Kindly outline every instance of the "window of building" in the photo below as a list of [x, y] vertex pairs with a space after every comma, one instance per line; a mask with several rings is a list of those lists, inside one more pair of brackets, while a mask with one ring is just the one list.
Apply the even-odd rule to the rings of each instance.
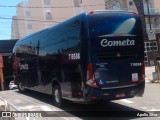
[[155, 20], [155, 24], [158, 25], [160, 25], [160, 18], [156, 18]]
[[44, 0], [44, 5], [51, 5], [51, 4], [50, 0]]
[[27, 27], [28, 29], [32, 29], [32, 25], [30, 24], [28, 24]]
[[145, 54], [144, 59], [147, 64], [148, 61], [148, 57], [146, 51]]
[[154, 51], [152, 50], [157, 51], [158, 51], [158, 47], [157, 42], [145, 42], [145, 52]]
[[121, 8], [121, 3], [117, 1], [115, 1], [112, 6], [112, 9], [115, 10], [120, 10]]
[[149, 14], [153, 14], [154, 13], [154, 9], [152, 7], [152, 3], [148, 2], [149, 3], [144, 3], [144, 13], [147, 14], [148, 14], [148, 8], [149, 10]]
[[140, 2], [135, 2], [135, 4], [136, 6], [140, 6]]
[[30, 16], [30, 12], [28, 11], [25, 12], [26, 16]]
[[145, 47], [145, 51], [144, 49], [145, 54], [144, 55], [146, 65], [148, 62], [148, 54], [147, 56], [148, 52], [153, 51], [158, 51], [158, 46], [156, 41], [153, 42], [146, 42], [144, 43]]
[[82, 5], [82, 0], [74, 0], [74, 6], [76, 7], [80, 7], [81, 3]]
[[105, 8], [107, 9], [120, 10], [121, 8], [121, 3], [119, 1], [115, 0], [105, 0]]
[[[149, 19], [145, 19], [146, 24], [146, 28], [147, 30], [151, 29], [155, 29], [155, 26], [153, 22], [152, 23], [152, 18], [149, 22]], [[151, 28], [150, 29], [150, 27], [151, 27]]]
[[147, 41], [146, 46], [149, 46], [151, 44], [148, 42]]
[[129, 5], [132, 6], [133, 5], [133, 1], [129, 1]]
[[46, 12], [46, 20], [52, 20], [52, 17], [51, 12]]

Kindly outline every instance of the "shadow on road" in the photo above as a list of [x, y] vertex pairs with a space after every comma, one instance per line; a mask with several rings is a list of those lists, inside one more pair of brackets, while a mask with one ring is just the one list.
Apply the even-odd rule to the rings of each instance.
[[[54, 111], [54, 114], [56, 113], [55, 117], [78, 117], [78, 118], [90, 120], [90, 119], [95, 120], [93, 119], [97, 120], [96, 116], [97, 117], [100, 117], [104, 119], [112, 117], [111, 119], [119, 119], [117, 120], [124, 119], [122, 120], [135, 119], [140, 117], [136, 115], [139, 114], [143, 114], [148, 112], [138, 110], [138, 109], [133, 108], [120, 104], [113, 102], [100, 103], [94, 104], [82, 104], [74, 103], [67, 101], [65, 101], [66, 104], [60, 109], [63, 111]], [[43, 102], [51, 105], [54, 107], [53, 101], [52, 100], [52, 96], [48, 95], [33, 91], [28, 90], [28, 92], [24, 93], [23, 94], [28, 96], [39, 100]], [[45, 111], [47, 115], [52, 116], [51, 114], [53, 111]]]

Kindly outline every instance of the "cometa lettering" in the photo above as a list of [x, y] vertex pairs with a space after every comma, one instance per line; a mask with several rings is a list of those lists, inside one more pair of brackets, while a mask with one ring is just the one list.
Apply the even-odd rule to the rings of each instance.
[[110, 41], [106, 39], [102, 39], [100, 43], [102, 47], [104, 47], [111, 46], [109, 47], [116, 46], [134, 46], [135, 44], [135, 40], [126, 39], [128, 40], [122, 40]]

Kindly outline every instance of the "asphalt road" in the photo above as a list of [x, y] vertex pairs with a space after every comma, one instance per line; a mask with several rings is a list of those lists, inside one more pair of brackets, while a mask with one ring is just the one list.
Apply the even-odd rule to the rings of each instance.
[[[151, 83], [147, 80], [146, 79], [146, 84], [144, 96], [142, 97], [136, 97], [128, 99], [118, 100], [110, 102], [108, 102], [104, 104], [88, 104], [90, 105], [83, 104], [79, 104], [68, 102], [66, 100], [66, 105], [62, 108], [58, 108], [53, 105], [52, 98], [51, 96], [43, 94], [37, 92], [29, 91], [26, 93], [21, 94], [17, 90], [1, 91], [0, 93], [0, 97], [1, 97], [9, 102], [8, 103], [14, 106], [9, 109], [14, 110], [14, 107], [15, 108], [20, 111], [45, 111], [42, 114], [43, 118], [38, 117], [34, 118], [34, 117], [30, 118], [28, 117], [16, 119], [17, 120], [51, 120], [55, 119], [62, 120], [74, 120], [85, 119], [89, 120], [92, 119], [96, 119], [94, 120], [101, 119], [97, 117], [101, 116], [101, 118], [102, 119], [106, 119], [106, 117], [110, 119], [126, 119], [126, 120], [130, 119], [134, 119], [139, 120], [139, 119], [146, 120], [160, 120], [160, 83]], [[146, 68], [146, 75], [147, 77], [151, 75], [151, 74], [154, 69], [154, 67], [149, 67], [151, 68]], [[126, 115], [126, 117], [118, 117], [122, 114], [122, 115]], [[140, 114], [146, 116], [146, 117], [139, 117]], [[113, 118], [109, 118], [110, 115], [116, 116]], [[155, 116], [158, 115], [158, 117], [152, 117], [151, 116]], [[147, 117], [149, 115], [150, 117]], [[154, 112], [157, 111], [156, 113]], [[51, 117], [48, 116], [53, 116]]]
[[[103, 114], [103, 118], [105, 116], [103, 112], [104, 110], [106, 112], [106, 116], [108, 116], [107, 114], [122, 114], [126, 113], [126, 117], [129, 113], [127, 111], [131, 111], [131, 115], [133, 111], [136, 111], [136, 114], [145, 112], [154, 113], [153, 111], [160, 111], [160, 88], [160, 84], [146, 82], [146, 87], [145, 92], [143, 97], [136, 97], [128, 99], [119, 100], [105, 103], [106, 104], [91, 104], [89, 105], [72, 103], [66, 101], [66, 105], [62, 108], [61, 109], [54, 106], [52, 102], [52, 97], [47, 95], [31, 91], [29, 91], [26, 93], [22, 94], [18, 92], [18, 90], [1, 91], [0, 93], [0, 97], [1, 97], [6, 100], [12, 105], [16, 108], [21, 111], [51, 111], [48, 113], [43, 113], [48, 115], [46, 116], [52, 116], [53, 118], [53, 114], [55, 115], [54, 118], [58, 117], [58, 119], [73, 120], [84, 119], [89, 116], [90, 117], [95, 118], [93, 117], [98, 117], [100, 116], [99, 112]], [[140, 119], [140, 117], [136, 116], [128, 115], [129, 116], [125, 119]], [[159, 117], [149, 117], [141, 118], [142, 119], [158, 119], [160, 116]], [[42, 120], [39, 118], [35, 118], [37, 119], [32, 119], [33, 120]], [[124, 111], [125, 112], [120, 112], [120, 111]], [[86, 119], [90, 119], [92, 118], [88, 118]], [[160, 112], [158, 114], [160, 115]], [[52, 119], [51, 118], [47, 118], [50, 119]], [[30, 119], [28, 119], [28, 120], [32, 120]], [[114, 112], [117, 111], [119, 112]]]

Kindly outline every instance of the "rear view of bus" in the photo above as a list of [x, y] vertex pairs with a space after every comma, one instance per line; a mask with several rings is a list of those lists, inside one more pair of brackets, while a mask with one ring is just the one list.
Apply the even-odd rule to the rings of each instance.
[[140, 19], [138, 15], [134, 13], [121, 11], [117, 12], [118, 11], [98, 11], [94, 12], [91, 12], [89, 16], [89, 34], [90, 38], [89, 43], [89, 62], [87, 68], [87, 73], [86, 84], [90, 89], [87, 94], [90, 96], [85, 99], [89, 101], [100, 100], [113, 100], [126, 98], [130, 98], [136, 96], [142, 96], [144, 92], [144, 88], [145, 84], [144, 77], [144, 46], [142, 24]]

